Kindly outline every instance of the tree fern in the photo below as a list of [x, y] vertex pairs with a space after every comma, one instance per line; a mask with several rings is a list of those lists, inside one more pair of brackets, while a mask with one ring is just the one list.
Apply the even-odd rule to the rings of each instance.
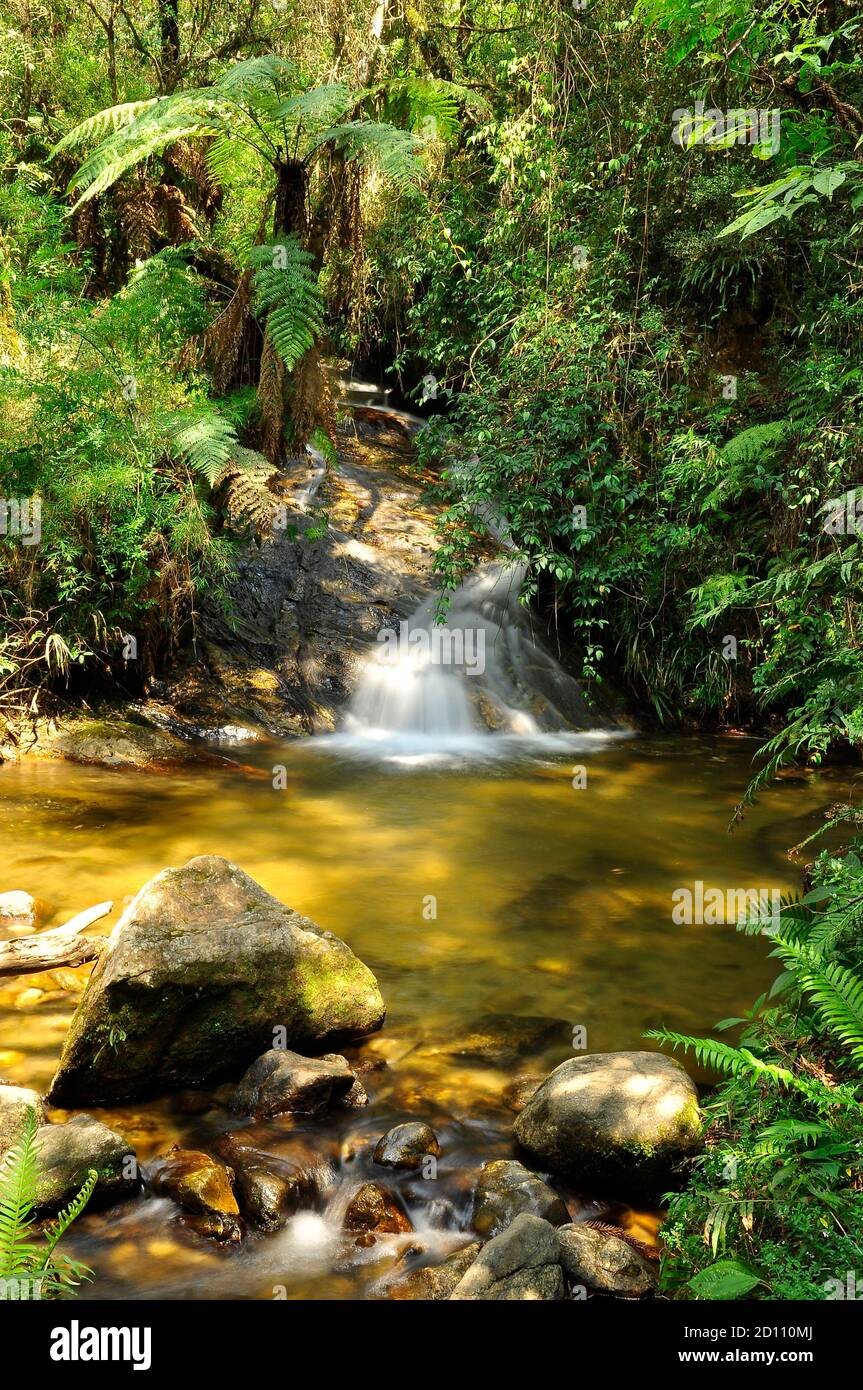
[[50, 151], [49, 158], [53, 158], [57, 153], [78, 148], [93, 139], [104, 140], [107, 136], [128, 125], [143, 113], [156, 105], [160, 98], [151, 99], [124, 103], [108, 108], [81, 122], [64, 136]]
[[322, 328], [323, 304], [316, 278], [311, 268], [312, 256], [302, 248], [296, 237], [286, 234], [282, 241], [254, 248], [251, 260], [255, 270], [253, 283], [258, 306], [268, 312], [267, 327], [275, 348], [289, 371], [313, 345]]

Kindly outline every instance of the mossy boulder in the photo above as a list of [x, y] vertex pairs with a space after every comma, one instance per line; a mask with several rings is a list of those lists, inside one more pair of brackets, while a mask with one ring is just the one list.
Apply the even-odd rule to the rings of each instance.
[[38, 1124], [44, 1123], [45, 1117], [44, 1105], [41, 1096], [33, 1090], [5, 1083], [0, 1083], [0, 1162], [8, 1151], [19, 1143], [23, 1135], [30, 1112], [34, 1112]]
[[58, 1105], [103, 1105], [237, 1075], [273, 1043], [274, 1036], [307, 1055], [368, 1034], [381, 1027], [386, 1010], [375, 978], [344, 942], [279, 902], [235, 865], [218, 856], [200, 856], [178, 869], [165, 869], [142, 888], [112, 932], [75, 1012], [49, 1096]]
[[80, 1113], [66, 1123], [41, 1125], [36, 1132], [37, 1181], [34, 1205], [41, 1216], [56, 1212], [72, 1201], [93, 1169], [98, 1174], [92, 1201], [97, 1204], [120, 1199], [135, 1193], [140, 1185], [135, 1150], [124, 1138], [92, 1116]]
[[556, 1067], [514, 1122], [514, 1135], [519, 1145], [547, 1170], [579, 1183], [606, 1187], [623, 1184], [628, 1192], [659, 1191], [685, 1160], [702, 1147], [702, 1122], [695, 1085], [677, 1060], [646, 1050], [576, 1056]]

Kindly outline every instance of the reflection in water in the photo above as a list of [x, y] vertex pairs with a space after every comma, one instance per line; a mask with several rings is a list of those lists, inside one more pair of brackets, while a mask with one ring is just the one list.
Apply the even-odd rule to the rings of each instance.
[[[763, 943], [726, 927], [674, 926], [671, 893], [699, 880], [720, 887], [796, 887], [800, 875], [784, 851], [820, 823], [823, 811], [844, 793], [840, 778], [829, 772], [772, 789], [731, 837], [724, 833], [731, 809], [749, 773], [752, 743], [733, 739], [581, 742], [576, 753], [456, 763], [445, 769], [342, 757], [337, 742], [248, 747], [246, 770], [184, 769], [171, 776], [134, 775], [57, 763], [29, 763], [0, 770], [5, 888], [23, 888], [46, 902], [45, 925], [54, 925], [93, 903], [113, 897], [116, 911], [95, 929], [107, 931], [140, 885], [159, 870], [205, 852], [230, 857], [279, 898], [344, 938], [377, 975], [390, 1010], [383, 1032], [357, 1052], [389, 1064], [363, 1077], [372, 1105], [322, 1122], [273, 1121], [262, 1142], [271, 1153], [305, 1133], [327, 1171], [318, 1210], [299, 1213], [276, 1237], [250, 1233], [241, 1247], [224, 1250], [193, 1234], [174, 1205], [149, 1196], [84, 1217], [70, 1238], [70, 1253], [95, 1267], [93, 1296], [353, 1298], [378, 1294], [406, 1266], [444, 1255], [469, 1239], [470, 1195], [477, 1167], [488, 1158], [509, 1156], [512, 1117], [503, 1093], [518, 1074], [540, 1074], [565, 1058], [573, 1024], [586, 1027], [588, 1051], [643, 1046], [642, 1031], [658, 1024], [696, 1032], [748, 1006], [774, 975]], [[371, 1175], [370, 1148], [389, 1125], [414, 1116], [434, 1125], [444, 1148], [437, 1183], [400, 1178], [400, 1193], [416, 1228], [413, 1236], [387, 1236], [363, 1249], [340, 1226], [349, 1194]], [[45, 1090], [87, 969], [11, 979], [0, 985], [0, 1078]], [[93, 1112], [131, 1139], [145, 1164], [175, 1143], [205, 1148], [231, 1124], [218, 1091]], [[563, 1021], [563, 1033], [518, 1059], [475, 1056], [454, 1041], [487, 1013], [542, 1016]], [[571, 1211], [606, 1216], [609, 1204], [567, 1191]], [[613, 1212], [644, 1239], [656, 1229], [649, 1215]], [[273, 790], [274, 765], [288, 768], [288, 790]], [[587, 787], [573, 786], [573, 763], [587, 766]]]

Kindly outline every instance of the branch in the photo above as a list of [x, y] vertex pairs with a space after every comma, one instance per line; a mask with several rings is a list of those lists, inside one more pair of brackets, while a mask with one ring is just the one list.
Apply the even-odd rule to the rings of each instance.
[[96, 959], [105, 946], [105, 938], [84, 938], [78, 934], [112, 910], [113, 902], [104, 902], [82, 912], [65, 924], [49, 931], [0, 943], [0, 976], [36, 973], [62, 966], [77, 966]]

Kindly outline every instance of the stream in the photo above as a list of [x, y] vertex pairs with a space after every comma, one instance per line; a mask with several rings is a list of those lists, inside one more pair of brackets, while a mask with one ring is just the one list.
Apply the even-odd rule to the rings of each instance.
[[[68, 1253], [92, 1266], [96, 1277], [82, 1298], [351, 1298], [383, 1296], [400, 1271], [442, 1256], [470, 1240], [470, 1190], [481, 1162], [512, 1153], [506, 1088], [517, 1075], [541, 1075], [571, 1054], [573, 1025], [585, 1027], [589, 1052], [644, 1047], [642, 1030], [658, 1024], [696, 1033], [748, 1007], [776, 973], [764, 942], [724, 926], [676, 926], [671, 919], [672, 892], [699, 880], [722, 887], [797, 888], [801, 872], [786, 850], [817, 828], [827, 807], [847, 794], [848, 773], [831, 770], [779, 780], [730, 837], [724, 828], [749, 774], [755, 741], [738, 737], [620, 737], [601, 731], [582, 735], [484, 738], [481, 756], [429, 759], [428, 748], [344, 736], [247, 744], [236, 751], [237, 771], [196, 765], [162, 776], [27, 759], [0, 772], [5, 886], [27, 889], [44, 902], [44, 924], [57, 924], [92, 903], [111, 898], [116, 907], [100, 928], [108, 931], [138, 888], [160, 869], [208, 852], [229, 857], [274, 895], [339, 935], [376, 974], [389, 1009], [384, 1029], [352, 1053], [388, 1064], [364, 1076], [370, 1106], [308, 1121], [287, 1115], [254, 1127], [271, 1152], [286, 1158], [311, 1145], [324, 1175], [321, 1210], [300, 1212], [276, 1235], [249, 1233], [241, 1246], [221, 1247], [187, 1229], [177, 1206], [148, 1194], [82, 1217], [67, 1237]], [[438, 1133], [442, 1150], [437, 1181], [396, 1178], [416, 1231], [361, 1247], [339, 1227], [348, 1196], [370, 1172], [370, 1146], [393, 1122], [426, 1119]], [[0, 985], [0, 1078], [45, 1090], [88, 969], [13, 978]], [[197, 1148], [242, 1122], [225, 1111], [223, 1089], [92, 1111], [133, 1142], [144, 1168], [173, 1144]], [[529, 1056], [483, 1055], [460, 1043], [487, 1014], [541, 1016], [561, 1023]], [[660, 1215], [562, 1188], [571, 1212], [613, 1219], [647, 1242], [655, 1239]]]

